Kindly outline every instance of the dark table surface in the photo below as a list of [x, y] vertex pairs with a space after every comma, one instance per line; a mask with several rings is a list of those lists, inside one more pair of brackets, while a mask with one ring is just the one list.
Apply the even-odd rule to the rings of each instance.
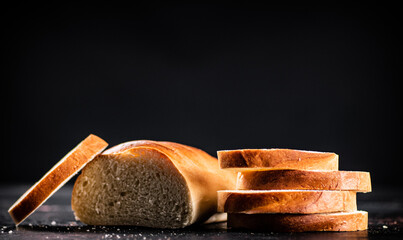
[[227, 230], [226, 223], [205, 224], [176, 230], [142, 228], [138, 227], [119, 227], [89, 226], [75, 220], [70, 205], [72, 186], [68, 185], [62, 188], [34, 213], [16, 228], [8, 214], [7, 209], [30, 187], [26, 185], [1, 185], [0, 190], [0, 239], [128, 239], [242, 239], [364, 239], [403, 239], [403, 192], [401, 188], [374, 188], [372, 193], [358, 194], [358, 209], [369, 211], [369, 229], [365, 231], [351, 232], [321, 232], [299, 233], [282, 233], [239, 231]]

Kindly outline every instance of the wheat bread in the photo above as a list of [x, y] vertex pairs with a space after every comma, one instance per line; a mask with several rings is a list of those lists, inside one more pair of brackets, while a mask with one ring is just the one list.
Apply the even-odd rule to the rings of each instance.
[[108, 144], [100, 138], [91, 134], [66, 155], [36, 183], [29, 189], [12, 205], [8, 211], [16, 225], [18, 225], [23, 221], [48, 199], [49, 197], [61, 187], [97, 155], [105, 149]]
[[239, 172], [237, 182], [237, 190], [270, 190], [283, 189], [306, 190], [346, 190], [360, 192], [371, 192], [371, 187], [370, 172], [351, 171], [315, 171], [293, 170], [271, 170], [267, 171], [257, 171]]
[[356, 200], [356, 193], [352, 191], [296, 190], [227, 190], [223, 191], [218, 191], [218, 212], [239, 213], [246, 213], [250, 214], [259, 213], [302, 213], [306, 214], [319, 213], [344, 212], [357, 211]]
[[218, 151], [217, 153], [220, 166], [223, 169], [230, 169], [237, 172], [250, 171], [272, 170], [277, 169], [287, 169], [310, 170], [338, 170], [338, 155], [334, 153], [309, 151], [286, 149], [243, 149], [239, 150], [232, 150]]
[[198, 149], [180, 144], [169, 142], [160, 142], [143, 140], [124, 143], [105, 151], [84, 168], [81, 174], [77, 179], [74, 186], [72, 196], [72, 206], [75, 216], [86, 224], [97, 225], [130, 225], [160, 228], [181, 228], [197, 222], [202, 222], [216, 212], [217, 204], [217, 196], [216, 191], [235, 188], [236, 174], [231, 172], [220, 170], [217, 159]]
[[231, 213], [228, 214], [228, 218], [227, 227], [235, 229], [244, 229], [258, 231], [287, 232], [297, 232], [320, 231], [351, 231], [366, 230], [368, 227], [368, 213], [364, 211], [354, 211], [354, 212], [311, 214], [253, 214]]

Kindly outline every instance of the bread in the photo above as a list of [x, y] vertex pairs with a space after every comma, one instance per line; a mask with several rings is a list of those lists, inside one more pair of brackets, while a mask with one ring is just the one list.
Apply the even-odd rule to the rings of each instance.
[[132, 225], [159, 228], [181, 228], [197, 222], [202, 222], [216, 212], [217, 204], [217, 196], [216, 191], [235, 188], [236, 178], [235, 173], [220, 170], [217, 159], [198, 149], [180, 144], [169, 142], [160, 142], [143, 140], [124, 143], [105, 151], [84, 168], [74, 185], [72, 196], [72, 208], [76, 217], [86, 224], [97, 225]]
[[233, 150], [219, 151], [217, 152], [220, 166], [223, 169], [230, 169], [238, 172], [249, 171], [255, 171], [281, 169], [315, 170], [338, 170], [338, 155], [334, 153], [307, 151], [284, 149], [244, 149], [242, 150]]
[[364, 211], [353, 211], [355, 212], [343, 213], [306, 214], [253, 214], [231, 213], [228, 214], [228, 219], [227, 226], [230, 228], [244, 229], [261, 231], [284, 232], [296, 232], [319, 231], [349, 231], [366, 230], [368, 227], [368, 213]]
[[347, 190], [359, 192], [371, 192], [371, 181], [369, 172], [347, 171], [315, 171], [293, 170], [272, 170], [270, 171], [256, 171], [242, 172], [238, 173], [237, 186], [237, 190], [269, 190], [284, 189], [307, 190]]
[[29, 189], [12, 205], [8, 211], [16, 225], [18, 225], [32, 213], [50, 197], [55, 192], [69, 180], [73, 176], [78, 172], [90, 161], [107, 147], [108, 144], [100, 138], [91, 134], [65, 156], [35, 184]]
[[264, 191], [250, 190], [229, 190], [225, 191], [218, 191], [218, 212], [239, 213], [246, 213], [250, 214], [257, 213], [303, 213], [305, 214], [314, 213], [349, 212], [357, 210], [356, 203], [356, 193], [351, 191], [327, 191], [305, 190], [268, 190]]

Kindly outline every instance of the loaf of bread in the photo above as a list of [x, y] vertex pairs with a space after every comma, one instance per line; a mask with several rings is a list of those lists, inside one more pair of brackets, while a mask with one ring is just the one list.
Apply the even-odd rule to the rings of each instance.
[[255, 171], [279, 169], [317, 170], [338, 170], [338, 155], [334, 153], [307, 151], [285, 149], [244, 149], [240, 150], [231, 150], [219, 151], [217, 152], [220, 166], [223, 169], [228, 168], [234, 171], [240, 172], [247, 171]]
[[226, 190], [222, 191], [218, 191], [218, 212], [239, 213], [245, 213], [249, 214], [260, 213], [302, 213], [306, 214], [315, 213], [348, 212], [357, 211], [356, 200], [356, 193], [352, 191], [327, 191], [305, 190], [263, 190], [259, 191], [255, 190]]
[[236, 173], [220, 170], [217, 159], [198, 149], [176, 143], [149, 141], [144, 140], [124, 143], [107, 150], [96, 158], [85, 167], [75, 183], [72, 195], [72, 207], [76, 217], [86, 224], [97, 225], [130, 225], [160, 228], [180, 228], [205, 220], [217, 211], [217, 190], [235, 189]]
[[283, 189], [306, 190], [346, 190], [360, 192], [371, 192], [371, 181], [369, 172], [349, 171], [315, 171], [293, 170], [273, 170], [269, 171], [256, 171], [238, 172], [237, 187], [238, 190], [276, 190]]
[[55, 192], [77, 173], [89, 162], [96, 156], [104, 150], [108, 145], [103, 139], [91, 134], [66, 155], [54, 166], [37, 182], [29, 189], [12, 205], [8, 211], [16, 225], [20, 224], [25, 219], [41, 205]]
[[311, 214], [252, 214], [232, 213], [228, 213], [228, 219], [227, 226], [230, 228], [236, 228], [260, 231], [287, 232], [327, 231], [355, 231], [367, 229], [368, 223], [368, 213], [364, 211], [354, 211], [354, 212]]

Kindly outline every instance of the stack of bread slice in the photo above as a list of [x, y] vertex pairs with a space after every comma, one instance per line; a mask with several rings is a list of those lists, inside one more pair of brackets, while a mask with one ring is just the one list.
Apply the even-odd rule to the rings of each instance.
[[288, 149], [246, 149], [241, 150], [218, 151], [218, 156], [220, 168], [238, 172], [237, 186], [235, 190], [218, 191], [218, 212], [228, 212], [228, 227], [278, 232], [334, 231], [355, 231], [368, 229], [368, 213], [364, 211], [357, 211], [356, 192], [371, 192], [370, 174], [366, 172], [350, 171], [338, 171], [338, 155], [334, 153], [294, 150]]

